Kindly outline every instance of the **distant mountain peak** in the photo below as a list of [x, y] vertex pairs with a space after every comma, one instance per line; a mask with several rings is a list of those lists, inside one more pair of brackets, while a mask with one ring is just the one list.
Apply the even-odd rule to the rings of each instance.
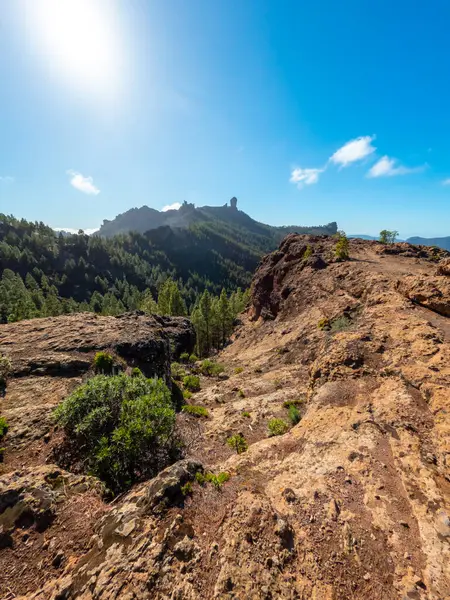
[[119, 215], [113, 220], [104, 220], [97, 234], [104, 237], [108, 237], [133, 231], [144, 233], [161, 227], [168, 226], [174, 229], [185, 229], [195, 225], [217, 222], [223, 227], [237, 227], [241, 230], [247, 230], [251, 233], [280, 239], [286, 234], [291, 232], [321, 234], [335, 234], [338, 226], [335, 222], [322, 226], [314, 226], [310, 227], [298, 226], [275, 227], [257, 222], [244, 212], [238, 209], [238, 199], [233, 196], [229, 202], [221, 206], [210, 206], [196, 207], [193, 203], [183, 202], [178, 210], [174, 209], [163, 212], [145, 205], [139, 208], [135, 207]]

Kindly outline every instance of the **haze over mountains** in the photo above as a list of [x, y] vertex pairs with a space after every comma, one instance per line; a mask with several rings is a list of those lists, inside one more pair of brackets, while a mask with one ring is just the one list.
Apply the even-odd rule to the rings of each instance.
[[[422, 237], [418, 236], [408, 237], [406, 240], [399, 238], [395, 241], [405, 241], [412, 244], [416, 245], [435, 246], [446, 250], [450, 250], [450, 236], [445, 237], [427, 238]], [[347, 237], [352, 238], [357, 238], [367, 240], [378, 240], [380, 236], [374, 236], [363, 234], [351, 234]]]
[[412, 244], [420, 245], [433, 246], [437, 246], [446, 250], [450, 250], [450, 236], [444, 237], [429, 238], [425, 238], [417, 236], [413, 237], [409, 237], [406, 241]]

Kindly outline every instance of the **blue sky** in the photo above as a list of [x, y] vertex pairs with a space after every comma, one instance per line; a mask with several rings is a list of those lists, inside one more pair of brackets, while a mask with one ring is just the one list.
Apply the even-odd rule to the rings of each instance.
[[158, 209], [186, 200], [198, 204], [221, 205], [236, 195], [240, 208], [258, 220], [273, 224], [320, 224], [335, 220], [346, 232], [376, 234], [383, 228], [397, 229], [402, 237], [450, 235], [450, 157], [447, 148], [450, 137], [450, 45], [448, 41], [450, 3], [443, 0], [429, 2], [380, 0], [370, 3], [353, 0], [304, 2], [285, 0], [53, 0], [0, 0], [0, 211], [59, 227], [94, 229], [105, 219], [143, 203]]

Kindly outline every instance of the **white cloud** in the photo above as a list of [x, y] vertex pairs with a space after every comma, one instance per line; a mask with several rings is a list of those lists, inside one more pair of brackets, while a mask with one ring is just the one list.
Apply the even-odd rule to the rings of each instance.
[[71, 176], [70, 183], [74, 188], [80, 191], [89, 195], [98, 195], [101, 191], [94, 185], [92, 177], [84, 177], [82, 174], [72, 170], [68, 170], [67, 174]]
[[319, 176], [325, 169], [315, 168], [294, 168], [291, 173], [290, 182], [296, 184], [300, 189], [304, 185], [310, 185], [314, 184], [318, 182]]
[[181, 207], [181, 203], [177, 202], [173, 203], [174, 204], [164, 206], [161, 210], [163, 212], [165, 212], [171, 210], [177, 210]]
[[[72, 234], [78, 234], [79, 229], [64, 227], [58, 228], [56, 227], [52, 229], [57, 232], [64, 232]], [[89, 228], [87, 229], [83, 229], [84, 233], [88, 235], [90, 235], [98, 231], [98, 228]]]
[[424, 166], [410, 168], [400, 165], [396, 167], [397, 159], [389, 158], [386, 154], [376, 163], [372, 167], [366, 175], [371, 178], [383, 177], [387, 177], [415, 173], [423, 171]]
[[345, 167], [368, 156], [374, 152], [376, 148], [371, 143], [375, 138], [375, 136], [362, 136], [348, 142], [340, 148], [330, 157], [330, 161], [342, 167]]
[[444, 180], [443, 179], [442, 184], [446, 186], [449, 185], [450, 185], [450, 178]]
[[12, 183], [14, 182], [14, 178], [10, 176], [0, 176], [0, 183], [8, 183], [6, 184]]

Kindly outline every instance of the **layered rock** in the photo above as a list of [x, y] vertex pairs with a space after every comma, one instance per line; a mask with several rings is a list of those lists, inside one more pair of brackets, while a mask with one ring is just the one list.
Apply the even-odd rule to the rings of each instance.
[[121, 363], [121, 368], [138, 367], [149, 377], [155, 376], [162, 377], [170, 384], [170, 364], [184, 351], [191, 352], [195, 344], [195, 332], [189, 320], [178, 317], [164, 317], [136, 312], [114, 317], [107, 317], [88, 313], [30, 320], [0, 326], [0, 353], [10, 357], [12, 368], [6, 395], [1, 404], [1, 414], [5, 416], [10, 426], [8, 440], [15, 448], [43, 438], [52, 427], [51, 411], [83, 378], [92, 368], [93, 359], [97, 351], [104, 350], [111, 352]]

